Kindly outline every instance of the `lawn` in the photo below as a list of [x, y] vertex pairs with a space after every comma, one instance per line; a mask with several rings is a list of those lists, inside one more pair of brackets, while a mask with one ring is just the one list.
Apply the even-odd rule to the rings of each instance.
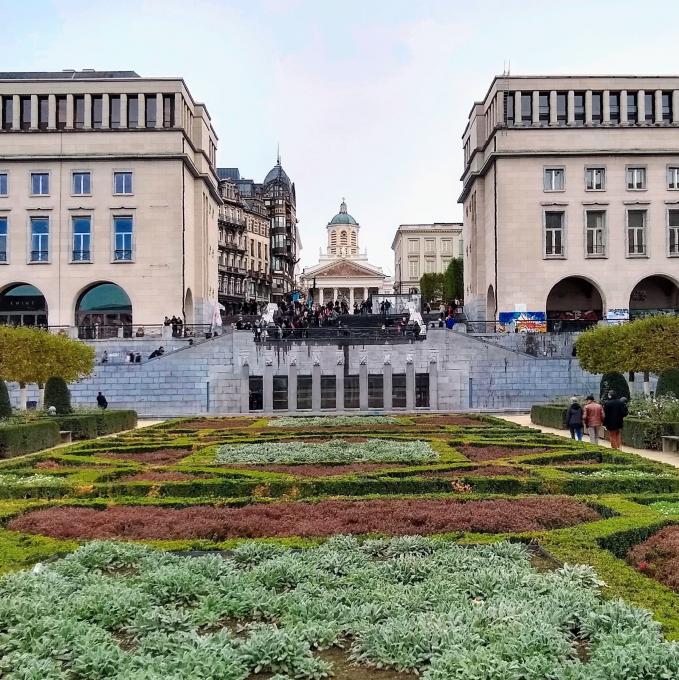
[[676, 580], [679, 476], [675, 469], [624, 453], [558, 438], [484, 416], [403, 416], [386, 417], [186, 419], [0, 462], [0, 599], [0, 677], [11, 679], [127, 680], [339, 678], [397, 680], [415, 672], [428, 680], [560, 680], [652, 680], [679, 677], [679, 588]]

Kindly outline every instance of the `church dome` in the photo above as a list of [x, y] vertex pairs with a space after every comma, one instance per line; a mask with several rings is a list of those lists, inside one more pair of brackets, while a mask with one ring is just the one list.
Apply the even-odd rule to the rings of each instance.
[[291, 186], [291, 182], [285, 171], [283, 169], [279, 158], [277, 163], [269, 172], [266, 176], [263, 183], [266, 185], [272, 182], [277, 181], [283, 183], [290, 190]]
[[347, 212], [347, 206], [344, 200], [343, 200], [340, 206], [340, 212], [331, 219], [330, 224], [335, 224], [358, 225], [357, 221]]

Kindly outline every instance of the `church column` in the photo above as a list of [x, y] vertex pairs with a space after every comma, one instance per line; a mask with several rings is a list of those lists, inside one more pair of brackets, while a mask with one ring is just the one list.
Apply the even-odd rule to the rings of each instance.
[[352, 285], [349, 290], [349, 308], [351, 314], [353, 312], [354, 304], [354, 288]]
[[335, 288], [333, 288], [333, 301], [337, 301], [338, 299], [338, 290], [335, 286]]
[[321, 286], [318, 290], [318, 304], [322, 306], [324, 303], [324, 295], [323, 297], [324, 290]]
[[368, 289], [369, 288], [365, 287], [363, 289], [363, 297], [364, 301], [367, 301], [368, 299]]

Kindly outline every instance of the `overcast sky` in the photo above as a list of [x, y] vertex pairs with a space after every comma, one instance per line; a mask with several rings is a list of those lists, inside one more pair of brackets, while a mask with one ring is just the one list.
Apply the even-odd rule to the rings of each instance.
[[110, 2], [0, 0], [4, 70], [132, 69], [144, 76], [183, 76], [195, 98], [206, 103], [219, 137], [218, 165], [239, 167], [244, 176], [260, 181], [275, 162], [278, 142], [285, 170], [296, 183], [304, 265], [314, 264], [326, 237], [325, 227], [345, 195], [350, 212], [361, 224], [360, 239], [372, 262], [393, 273], [392, 238], [399, 223], [462, 220], [457, 201], [462, 164], [460, 138], [472, 103], [484, 95], [493, 76], [511, 59], [511, 73], [624, 73], [661, 74], [679, 72], [679, 67], [672, 55], [679, 38], [679, 5], [675, 2], [607, 0], [568, 3], [430, 0], [118, 0]]

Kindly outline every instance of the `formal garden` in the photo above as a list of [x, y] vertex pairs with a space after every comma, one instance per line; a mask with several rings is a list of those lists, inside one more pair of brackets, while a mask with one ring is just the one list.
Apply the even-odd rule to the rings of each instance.
[[222, 680], [314, 678], [404, 680], [416, 673], [429, 680], [656, 679], [679, 676], [679, 470], [625, 453], [548, 435], [487, 416], [420, 415], [183, 419], [0, 461], [0, 672], [5, 679], [149, 680], [195, 678]]

